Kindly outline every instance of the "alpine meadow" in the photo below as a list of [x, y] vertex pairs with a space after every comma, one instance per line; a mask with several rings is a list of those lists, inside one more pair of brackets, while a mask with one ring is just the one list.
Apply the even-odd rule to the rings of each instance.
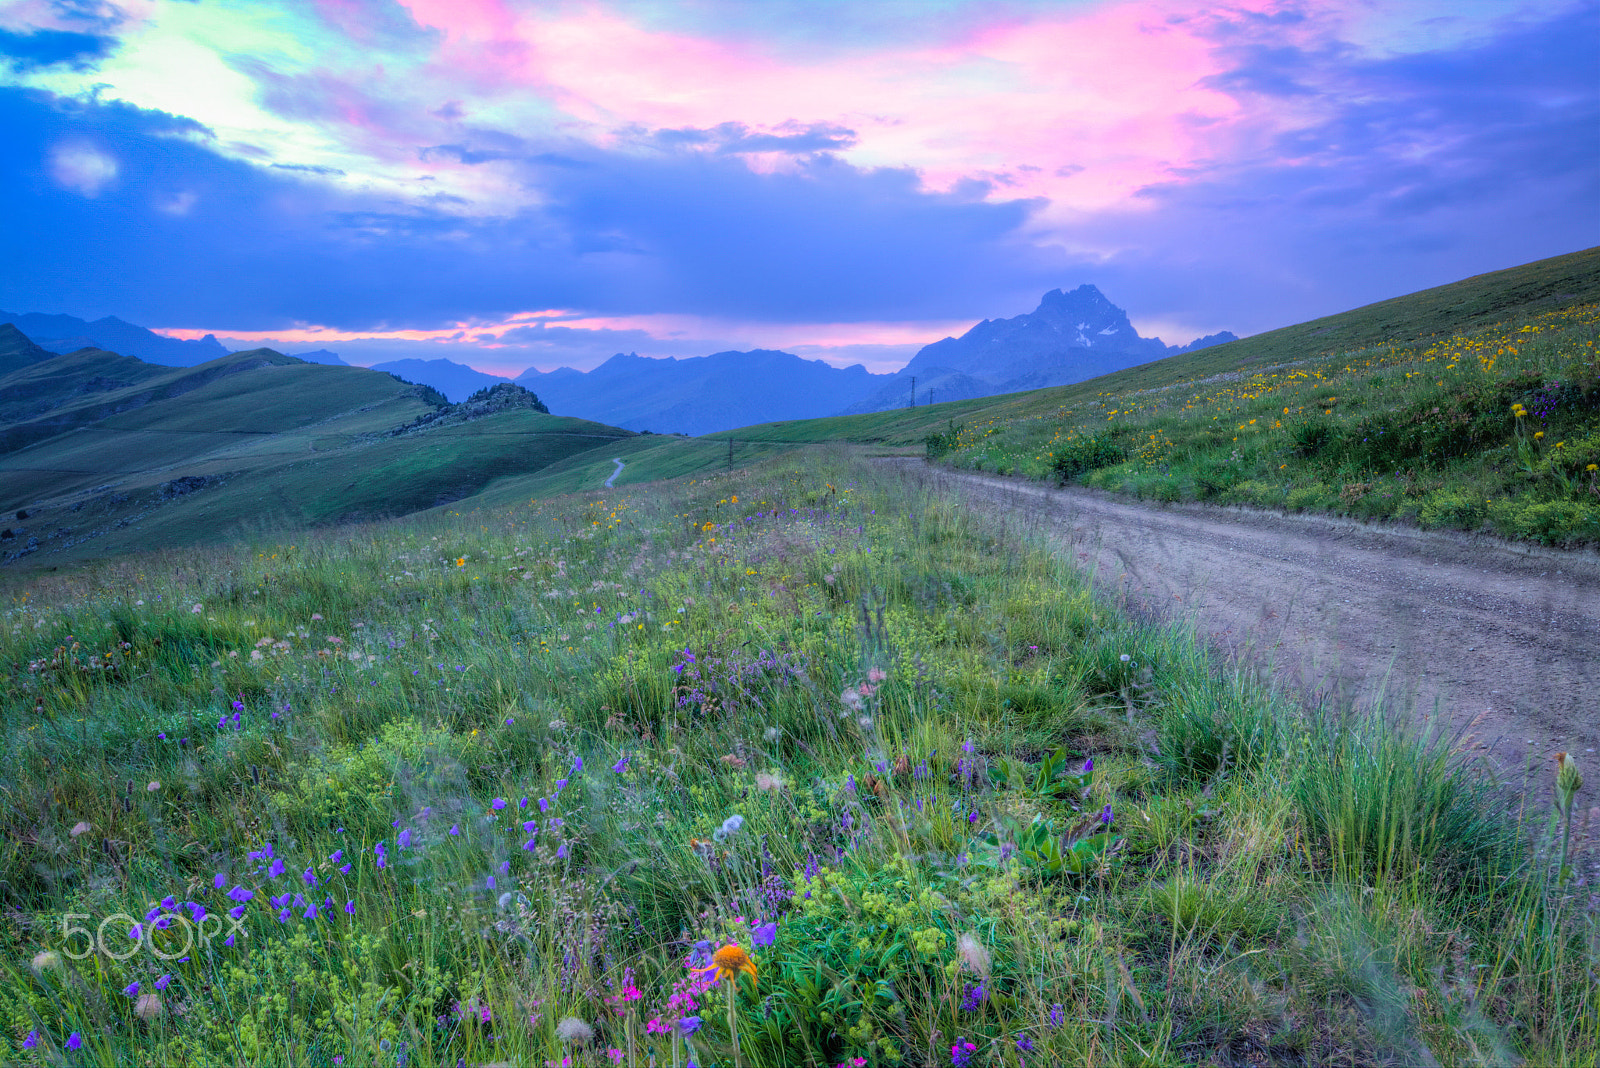
[[1600, 1068], [1600, 5], [1590, 0], [945, 0], [0, 0], [0, 1068]]

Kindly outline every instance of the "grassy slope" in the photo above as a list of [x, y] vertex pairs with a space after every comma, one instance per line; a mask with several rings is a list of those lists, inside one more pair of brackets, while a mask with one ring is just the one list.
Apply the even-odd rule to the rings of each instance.
[[1073, 385], [888, 412], [764, 424], [708, 436], [713, 439], [798, 442], [833, 440], [919, 446], [928, 434], [944, 430], [949, 422], [1008, 421], [1055, 412], [1059, 408], [1207, 378], [1211, 376], [1374, 346], [1410, 344], [1440, 335], [1471, 332], [1503, 321], [1528, 318], [1564, 307], [1600, 301], [1600, 247], [1482, 275], [1187, 354], [1170, 357]]
[[[470, 495], [497, 479], [529, 471], [633, 435], [588, 421], [515, 411], [432, 431], [389, 438], [385, 432], [430, 409], [410, 386], [364, 369], [309, 364], [260, 349], [192, 368], [161, 369], [99, 352], [70, 356], [61, 378], [88, 381], [112, 372], [143, 377], [132, 386], [75, 397], [32, 422], [54, 436], [0, 456], [0, 509], [31, 508], [36, 526], [50, 532], [45, 552], [22, 558], [23, 566], [52, 566], [118, 551], [216, 540], [242, 529], [293, 529], [307, 524], [401, 514]], [[202, 490], [174, 497], [160, 487], [182, 476], [208, 479]], [[0, 381], [23, 389], [27, 372]]]
[[[10, 587], [0, 645], [0, 774], [9, 800], [0, 812], [0, 1018], [12, 1051], [51, 1064], [74, 1033], [87, 1064], [561, 1063], [563, 1017], [593, 1022], [592, 1065], [614, 1048], [666, 1065], [685, 1052], [645, 1021], [695, 1015], [688, 1054], [702, 1065], [729, 1066], [728, 983], [684, 994], [693, 943], [742, 945], [759, 969], [731, 1005], [749, 1068], [947, 1066], [971, 1044], [972, 1064], [1183, 1064], [1592, 1063], [1600, 1036], [1593, 912], [1561, 889], [1542, 812], [1522, 830], [1445, 747], [1381, 722], [1313, 723], [1272, 689], [1209, 663], [1185, 633], [1143, 626], [1092, 596], [1082, 575], [1014, 532], [825, 452], [729, 474], [457, 516], [437, 512], [392, 523], [137, 559]], [[240, 916], [209, 923], [205, 945], [181, 949], [196, 907]], [[1035, 853], [1012, 851], [1037, 816], [1053, 829]]]

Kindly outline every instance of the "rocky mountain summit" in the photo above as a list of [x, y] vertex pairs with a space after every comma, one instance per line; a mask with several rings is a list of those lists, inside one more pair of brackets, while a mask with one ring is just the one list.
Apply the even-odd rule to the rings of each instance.
[[391, 437], [466, 423], [505, 411], [526, 409], [546, 414], [550, 411], [536, 394], [519, 385], [507, 382], [479, 390], [460, 403], [444, 405], [388, 432]]
[[[867, 399], [846, 410], [850, 412], [876, 411], [932, 401], [948, 401], [1074, 383], [1131, 366], [1237, 339], [1226, 331], [1199, 339], [1184, 347], [1169, 346], [1159, 338], [1141, 338], [1124, 310], [1112, 303], [1093, 285], [1086, 284], [1067, 292], [1057, 289], [1045, 293], [1035, 311], [1005, 319], [983, 320], [957, 339], [948, 337], [922, 348], [905, 367]], [[914, 400], [911, 391], [914, 378], [916, 392]]]

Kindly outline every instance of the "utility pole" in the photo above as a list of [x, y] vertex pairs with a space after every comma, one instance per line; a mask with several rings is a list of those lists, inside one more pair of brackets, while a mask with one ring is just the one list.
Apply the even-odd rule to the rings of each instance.
[[928, 405], [931, 406], [934, 404], [934, 396], [935, 390], [932, 388], [930, 388], [928, 400]]
[[910, 402], [909, 407], [914, 408], [915, 406], [915, 385], [916, 379], [914, 375], [911, 379], [911, 385]]

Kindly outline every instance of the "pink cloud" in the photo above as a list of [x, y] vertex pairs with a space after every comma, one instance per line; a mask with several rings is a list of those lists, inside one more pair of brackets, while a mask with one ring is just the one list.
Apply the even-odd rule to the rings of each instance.
[[[344, 342], [376, 340], [427, 343], [460, 343], [477, 351], [510, 347], [498, 340], [511, 330], [540, 324], [582, 331], [639, 331], [661, 341], [692, 344], [703, 338], [707, 354], [715, 347], [788, 349], [803, 348], [820, 358], [829, 359], [828, 350], [867, 345], [889, 346], [922, 345], [946, 336], [960, 334], [973, 325], [970, 319], [887, 322], [793, 323], [752, 322], [691, 315], [656, 314], [628, 316], [589, 316], [557, 309], [521, 312], [495, 323], [459, 323], [433, 330], [345, 330], [312, 324], [268, 331], [240, 331], [221, 327], [156, 329], [158, 334], [184, 340], [198, 340], [210, 333], [227, 337], [236, 343], [266, 346], [334, 345]], [[856, 362], [852, 357], [829, 362]]]
[[[1140, 188], [1177, 177], [1255, 140], [1260, 124], [1275, 125], [1264, 104], [1253, 112], [1206, 80], [1229, 67], [1218, 47], [1219, 24], [1277, 13], [1285, 5], [1274, 0], [1250, 0], [1219, 10], [1199, 0], [1139, 0], [993, 22], [937, 45], [902, 49], [881, 45], [834, 54], [785, 56], [772, 46], [651, 29], [597, 6], [515, 9], [501, 0], [403, 0], [415, 20], [444, 34], [431, 72], [499, 98], [532, 91], [559, 107], [588, 139], [612, 145], [639, 128], [710, 127], [730, 121], [769, 131], [793, 121], [841, 124], [857, 131], [859, 142], [841, 154], [861, 166], [915, 166], [933, 188], [947, 188], [975, 176], [999, 183], [1007, 196], [1042, 195], [1082, 211], [1123, 203]], [[1316, 32], [1310, 26], [1272, 31], [1279, 37]], [[776, 156], [751, 161], [763, 170], [780, 164]]]

